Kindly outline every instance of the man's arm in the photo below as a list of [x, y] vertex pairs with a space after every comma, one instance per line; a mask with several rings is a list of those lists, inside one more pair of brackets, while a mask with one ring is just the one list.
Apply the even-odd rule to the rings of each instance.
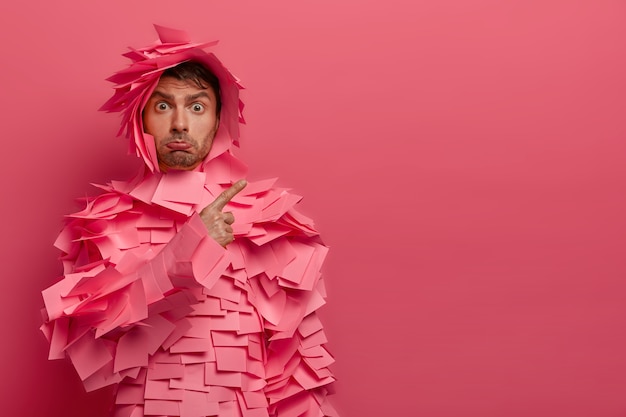
[[[138, 209], [124, 203], [124, 210], [114, 213], [80, 213], [83, 217], [73, 219], [62, 233], [66, 238], [63, 246], [66, 273], [60, 281], [43, 291], [46, 318], [42, 330], [50, 342], [50, 358], [55, 359], [69, 356], [88, 390], [118, 382], [124, 374], [132, 373], [133, 368], [142, 365], [148, 354], [153, 354], [153, 344], [145, 347], [145, 353], [133, 346], [135, 359], [121, 363], [117, 358], [125, 355], [117, 342], [139, 322], [154, 326], [155, 317], [148, 310], [158, 310], [160, 318], [168, 307], [166, 298], [180, 291], [187, 292], [200, 288], [204, 282], [214, 281], [229, 265], [228, 253], [222, 246], [232, 242], [232, 214], [221, 212], [226, 204], [245, 186], [245, 181], [240, 181], [225, 191], [200, 214], [193, 214], [166, 245], [135, 244], [132, 248], [123, 249], [113, 244], [119, 237], [119, 228], [141, 229], [136, 215], [128, 214]], [[110, 195], [102, 198], [99, 204], [115, 198]], [[160, 302], [163, 306], [156, 308], [150, 307]], [[94, 238], [95, 231], [102, 234]]]

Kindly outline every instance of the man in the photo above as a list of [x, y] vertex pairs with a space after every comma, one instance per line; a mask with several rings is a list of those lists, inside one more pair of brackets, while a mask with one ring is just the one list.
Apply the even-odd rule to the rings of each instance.
[[[219, 84], [216, 78], [200, 64], [187, 61], [165, 71], [162, 75], [143, 112], [144, 132], [153, 135], [160, 169], [163, 173], [172, 170], [193, 170], [207, 157], [219, 125], [219, 109], [221, 105], [218, 94]], [[211, 237], [224, 247], [234, 239], [231, 225], [234, 221], [233, 213], [221, 213], [224, 206], [247, 185], [244, 180], [240, 180], [227, 190], [210, 205], [200, 212], [200, 216], [204, 222]]]
[[245, 167], [230, 151], [237, 144], [241, 105], [238, 94], [241, 85], [206, 48], [214, 44], [191, 44], [184, 32], [156, 26], [161, 41], [126, 54], [134, 64], [110, 78], [117, 83], [116, 92], [102, 109], [123, 112], [123, 126], [132, 148], [145, 162], [145, 169], [129, 182], [114, 181], [101, 188], [106, 192], [87, 201], [85, 210], [72, 214], [55, 244], [63, 251], [64, 277], [43, 292], [47, 320], [42, 329], [51, 343], [50, 358], [69, 357], [88, 391], [116, 383], [117, 391], [112, 417], [160, 416], [200, 417], [204, 416], [283, 417], [336, 415], [325, 396], [334, 379], [327, 366], [334, 361], [323, 345], [327, 340], [315, 312], [324, 302], [325, 293], [319, 270], [327, 251], [308, 219], [293, 209], [300, 198], [272, 185], [274, 181], [245, 182]]

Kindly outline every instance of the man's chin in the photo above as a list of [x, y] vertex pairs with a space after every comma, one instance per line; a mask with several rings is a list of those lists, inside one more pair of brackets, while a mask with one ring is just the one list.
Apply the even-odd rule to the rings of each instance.
[[165, 172], [184, 171], [191, 171], [195, 169], [199, 166], [199, 165], [200, 164], [189, 167], [174, 167], [164, 166], [160, 165], [159, 167], [161, 171], [167, 173]]
[[193, 163], [189, 163], [186, 161], [182, 162], [175, 162], [159, 161], [159, 167], [162, 172], [177, 171], [189, 171], [193, 170], [200, 165], [201, 161], [193, 161]]
[[202, 164], [203, 161], [208, 157], [209, 149], [204, 152], [201, 150], [198, 152], [177, 151], [171, 152], [157, 152], [158, 161], [160, 170], [163, 172], [174, 170], [183, 171], [190, 171], [195, 169]]

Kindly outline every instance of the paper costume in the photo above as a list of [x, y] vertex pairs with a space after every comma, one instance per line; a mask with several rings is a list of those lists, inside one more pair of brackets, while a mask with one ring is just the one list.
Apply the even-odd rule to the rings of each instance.
[[[130, 141], [130, 149], [146, 162], [143, 171], [130, 181], [114, 181], [102, 187], [101, 195], [87, 199], [84, 210], [70, 215], [55, 244], [62, 252], [64, 275], [58, 282], [43, 291], [46, 318], [42, 329], [50, 343], [50, 359], [69, 357], [88, 391], [112, 384], [118, 385], [112, 417], [164, 416], [315, 417], [337, 415], [325, 398], [334, 379], [327, 366], [334, 361], [324, 346], [327, 340], [315, 310], [324, 304], [325, 290], [319, 271], [327, 252], [310, 220], [294, 209], [300, 197], [274, 186], [274, 180], [252, 182], [230, 202], [225, 210], [234, 213], [234, 242], [223, 248], [210, 237], [198, 213], [235, 181], [246, 176], [245, 166], [232, 155], [232, 147], [238, 145], [242, 105], [239, 97], [240, 83], [208, 50], [214, 43], [192, 44], [184, 32], [156, 26], [160, 39], [153, 45], [127, 53], [133, 64], [109, 78], [117, 85], [115, 95], [103, 106], [103, 110], [122, 112], [122, 131]], [[164, 70], [190, 59], [204, 64], [219, 78], [222, 102], [221, 123], [208, 156], [196, 170], [163, 173], [159, 170], [153, 138], [143, 131], [141, 112]]]

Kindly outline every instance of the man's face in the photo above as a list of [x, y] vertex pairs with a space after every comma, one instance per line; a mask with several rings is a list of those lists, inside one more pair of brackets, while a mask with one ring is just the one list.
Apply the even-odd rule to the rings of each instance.
[[162, 77], [148, 101], [143, 112], [144, 131], [154, 137], [160, 170], [165, 172], [170, 169], [191, 170], [197, 167], [209, 153], [213, 140], [219, 124], [219, 119], [216, 113], [216, 95], [212, 88], [199, 88], [193, 80], [180, 80], [170, 77]]

